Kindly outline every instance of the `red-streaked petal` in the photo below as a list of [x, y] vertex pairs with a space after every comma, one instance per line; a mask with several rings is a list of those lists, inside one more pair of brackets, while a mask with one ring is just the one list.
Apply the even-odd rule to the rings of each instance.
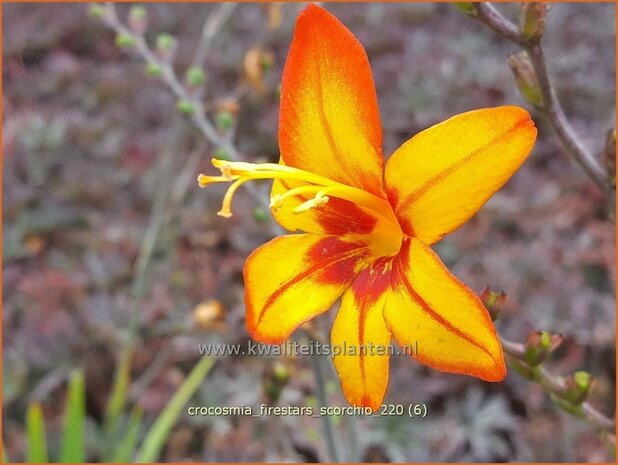
[[388, 352], [391, 341], [391, 334], [387, 328], [382, 314], [385, 300], [385, 292], [389, 284], [390, 270], [386, 260], [378, 260], [375, 264], [363, 270], [343, 296], [340, 308], [335, 319], [331, 335], [331, 342], [335, 355], [333, 362], [340, 378], [344, 395], [350, 404], [367, 407], [377, 410], [381, 405], [387, 388], [389, 376], [389, 356]]
[[[298, 195], [286, 199], [280, 207], [272, 210], [273, 216], [281, 226], [292, 232], [301, 231], [319, 234], [336, 235], [354, 234], [359, 235], [369, 235], [379, 224], [387, 221], [383, 217], [370, 210], [343, 199], [331, 197], [327, 203], [301, 213], [294, 213], [293, 209], [314, 196], [312, 195]], [[301, 185], [301, 183], [287, 180], [274, 180], [270, 197], [282, 194], [294, 187]]]
[[395, 340], [402, 346], [417, 347], [418, 351], [414, 356], [419, 362], [441, 371], [471, 375], [487, 381], [501, 381], [506, 373], [501, 347], [491, 320], [484, 306], [477, 296], [447, 270], [433, 251], [419, 240], [412, 239], [405, 242], [399, 257], [392, 263], [391, 288], [388, 292], [384, 312], [385, 321]]
[[358, 187], [383, 197], [382, 181], [383, 157], [381, 150], [382, 134], [377, 100], [372, 74], [366, 54], [362, 46], [348, 29], [323, 8], [310, 4], [299, 15], [282, 79], [279, 130], [279, 143], [282, 157], [286, 165], [313, 172], [345, 184]]
[[308, 234], [298, 234], [278, 237], [258, 248], [247, 259], [244, 269], [246, 316], [247, 328], [254, 339], [263, 343], [280, 344], [300, 325], [330, 308], [352, 282], [358, 271], [360, 260], [367, 256], [368, 252], [363, 244], [347, 241], [339, 237]]
[[400, 147], [390, 158], [385, 169], [386, 191], [405, 233], [418, 238], [427, 244], [432, 244], [467, 221], [496, 191], [502, 187], [527, 158], [534, 144], [537, 131], [527, 111], [514, 105], [476, 110], [457, 115], [417, 134]]

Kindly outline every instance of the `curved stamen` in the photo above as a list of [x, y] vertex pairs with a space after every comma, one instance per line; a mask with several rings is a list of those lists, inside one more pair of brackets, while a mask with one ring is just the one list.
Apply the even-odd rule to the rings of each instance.
[[315, 196], [296, 207], [293, 211], [299, 213], [324, 204], [328, 201], [328, 195], [346, 200], [369, 209], [379, 214], [398, 226], [398, 222], [387, 199], [359, 188], [347, 185], [317, 174], [280, 164], [268, 163], [256, 164], [244, 162], [231, 162], [212, 158], [212, 164], [221, 171], [222, 175], [216, 177], [212, 176], [200, 175], [198, 181], [202, 187], [211, 183], [234, 181], [224, 196], [222, 210], [218, 213], [222, 216], [231, 216], [231, 200], [236, 191], [244, 182], [254, 179], [283, 179], [303, 182], [309, 185], [292, 188], [282, 194], [278, 194], [271, 198], [271, 208], [278, 208], [285, 199], [292, 196], [316, 192]]
[[295, 196], [303, 195], [308, 194], [313, 194], [320, 191], [323, 188], [320, 186], [308, 185], [304, 185], [293, 188], [286, 191], [282, 194], [276, 194], [271, 197], [270, 207], [276, 209], [280, 207], [284, 202], [288, 198]]

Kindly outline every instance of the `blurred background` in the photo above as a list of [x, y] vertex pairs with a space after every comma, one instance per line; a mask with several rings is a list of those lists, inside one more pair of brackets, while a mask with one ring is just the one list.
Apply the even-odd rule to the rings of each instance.
[[[217, 150], [192, 124], [189, 112], [137, 54], [83, 4], [3, 4], [2, 375], [2, 451], [12, 462], [32, 459], [37, 425], [44, 428], [50, 461], [63, 456], [67, 433], [73, 417], [84, 423], [84, 460], [136, 459], [156, 418], [182, 386], [194, 385], [183, 406], [286, 405], [320, 405], [320, 395], [311, 358], [221, 356], [213, 367], [203, 367], [202, 378], [187, 376], [200, 360], [198, 344], [248, 343], [244, 320], [242, 269], [246, 254], [272, 237], [270, 214], [243, 188], [235, 198], [233, 219], [217, 217], [224, 188], [198, 189], [197, 173], [214, 172], [208, 161]], [[496, 327], [501, 335], [520, 342], [535, 328], [563, 334], [566, 340], [548, 365], [553, 372], [566, 374], [584, 368], [595, 377], [590, 402], [613, 419], [615, 408], [615, 230], [603, 194], [561, 150], [546, 124], [532, 113], [540, 132], [533, 154], [511, 181], [469, 222], [434, 247], [453, 273], [478, 292], [487, 285], [508, 295]], [[160, 461], [332, 461], [323, 433], [328, 426], [341, 460], [386, 461], [610, 461], [607, 449], [593, 428], [556, 408], [541, 388], [511, 370], [505, 382], [497, 384], [431, 371], [404, 357], [393, 357], [386, 404], [427, 404], [427, 418], [334, 416], [326, 426], [322, 419], [309, 417], [190, 416], [182, 406], [154, 451]], [[387, 155], [416, 132], [459, 112], [506, 103], [527, 106], [518, 93], [505, 58], [517, 48], [447, 3], [324, 4], [351, 29], [366, 49], [375, 75]], [[232, 141], [245, 159], [276, 162], [279, 82], [300, 4], [247, 4], [236, 5], [214, 35], [205, 59], [204, 107], [225, 141]], [[615, 126], [615, 4], [554, 4], [549, 12], [544, 40], [548, 64], [566, 112], [585, 145], [600, 157], [607, 131]], [[206, 20], [217, 4], [146, 4], [145, 40], [153, 47], [163, 31], [178, 40], [172, 64], [183, 81]], [[320, 362], [328, 405], [347, 405], [328, 357]], [[333, 310], [314, 323], [328, 335]], [[126, 25], [130, 4], [117, 4], [118, 17]], [[519, 6], [507, 3], [498, 7], [515, 20]], [[70, 407], [81, 391], [85, 410]], [[268, 199], [269, 185], [256, 186], [263, 200]]]

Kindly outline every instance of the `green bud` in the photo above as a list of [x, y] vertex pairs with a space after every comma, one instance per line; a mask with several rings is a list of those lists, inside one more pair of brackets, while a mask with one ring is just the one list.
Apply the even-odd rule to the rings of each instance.
[[221, 110], [223, 111], [218, 112], [216, 116], [216, 124], [219, 129], [223, 131], [227, 131], [233, 127], [235, 121], [234, 117], [230, 112], [226, 110]]
[[522, 5], [520, 20], [520, 29], [524, 38], [531, 42], [537, 42], [541, 37], [543, 33], [545, 25], [545, 18], [549, 8], [549, 4], [538, 2], [527, 2]]
[[511, 69], [520, 92], [526, 101], [536, 107], [542, 107], [544, 104], [543, 97], [537, 77], [527, 52], [523, 51], [518, 53], [509, 55], [508, 62]]
[[459, 10], [465, 14], [471, 16], [476, 16], [476, 14], [474, 6], [472, 2], [454, 2], [453, 5]]
[[161, 56], [165, 57], [169, 57], [173, 51], [175, 47], [176, 43], [176, 39], [171, 35], [167, 33], [162, 33], [157, 36], [156, 40], [156, 44], [157, 50]]
[[218, 148], [215, 152], [213, 156], [214, 158], [227, 161], [232, 161], [232, 157], [230, 155], [226, 150], [222, 148]]
[[588, 372], [584, 371], [578, 371], [574, 374], [573, 378], [576, 384], [581, 390], [585, 390], [585, 391], [589, 390], [591, 381], [592, 380], [591, 376]]
[[565, 385], [566, 386], [564, 398], [575, 405], [581, 404], [587, 397], [589, 393], [592, 381], [591, 375], [585, 371], [576, 371], [571, 377], [567, 378]]
[[130, 35], [122, 33], [120, 33], [116, 35], [115, 44], [120, 48], [130, 48], [134, 46], [136, 42], [134, 37]]
[[142, 35], [146, 30], [147, 13], [144, 7], [140, 5], [135, 5], [131, 7], [129, 15], [129, 24], [134, 33]]
[[199, 87], [203, 85], [205, 81], [205, 74], [203, 70], [199, 67], [192, 66], [188, 69], [186, 73], [186, 80], [190, 85], [195, 87]]
[[263, 389], [270, 403], [273, 404], [277, 402], [281, 395], [290, 378], [289, 370], [280, 362], [275, 362], [265, 373], [263, 379]]
[[185, 99], [180, 99], [177, 103], [176, 107], [178, 111], [182, 114], [187, 115], [192, 115], [195, 110], [194, 104], [189, 101]]
[[290, 377], [290, 374], [288, 369], [283, 363], [279, 362], [275, 362], [273, 366], [273, 372], [276, 380], [283, 384], [287, 383]]
[[92, 3], [94, 4], [91, 4], [88, 12], [89, 16], [95, 19], [100, 19], [104, 17], [105, 15], [105, 9], [101, 4], [97, 3]]
[[145, 19], [147, 14], [145, 9], [143, 6], [139, 5], [135, 5], [131, 7], [129, 15], [131, 20], [141, 20]]
[[524, 356], [527, 363], [532, 366], [536, 366], [545, 361], [554, 350], [559, 346], [562, 341], [562, 336], [558, 334], [551, 334], [545, 331], [532, 331], [527, 338], [524, 347]]
[[265, 223], [269, 220], [269, 216], [265, 209], [263, 207], [259, 206], [254, 209], [253, 215], [255, 220], [260, 223]]
[[149, 76], [154, 77], [161, 77], [163, 74], [163, 68], [159, 65], [155, 63], [148, 63], [147, 66], [146, 71]]
[[260, 57], [260, 64], [263, 70], [266, 71], [270, 70], [273, 66], [275, 61], [274, 58], [274, 54], [271, 52], [265, 52], [267, 53], [262, 53]]
[[479, 296], [481, 300], [484, 304], [490, 315], [493, 321], [497, 320], [501, 316], [502, 312], [502, 308], [506, 300], [506, 295], [504, 291], [497, 292], [493, 291], [487, 286], [480, 292]]

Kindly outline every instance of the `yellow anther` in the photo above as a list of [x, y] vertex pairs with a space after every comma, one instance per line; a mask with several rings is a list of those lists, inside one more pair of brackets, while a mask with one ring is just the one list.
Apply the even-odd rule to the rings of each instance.
[[276, 194], [272, 196], [271, 195], [269, 206], [272, 209], [276, 209], [280, 208], [283, 203], [284, 199], [284, 196], [280, 194]]
[[202, 174], [200, 174], [197, 179], [200, 187], [203, 188], [210, 184], [215, 183], [229, 182], [231, 179], [221, 176], [209, 176]]
[[329, 201], [329, 197], [325, 196], [317, 197], [317, 196], [301, 204], [293, 209], [293, 213], [301, 213], [325, 204]]

